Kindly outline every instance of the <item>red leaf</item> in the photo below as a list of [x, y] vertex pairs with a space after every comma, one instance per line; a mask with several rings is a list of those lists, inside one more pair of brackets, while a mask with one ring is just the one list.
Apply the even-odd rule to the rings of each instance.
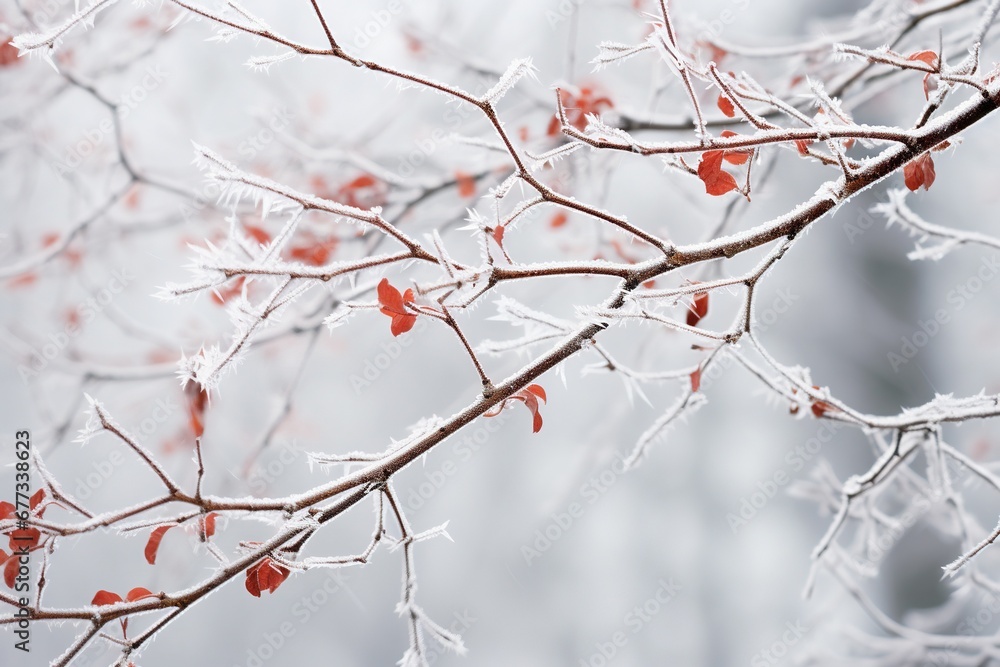
[[543, 421], [539, 410], [538, 399], [547, 402], [545, 391], [540, 385], [532, 384], [510, 397], [522, 401], [532, 414], [533, 418], [533, 433], [539, 432], [542, 427]]
[[476, 192], [476, 183], [474, 178], [470, 175], [462, 171], [455, 171], [455, 177], [459, 195], [464, 198], [470, 198], [475, 196]]
[[196, 438], [201, 437], [204, 432], [205, 413], [208, 405], [209, 394], [206, 390], [200, 389], [195, 383], [190, 383], [185, 386], [185, 394], [188, 400], [189, 425]]
[[276, 589], [285, 581], [290, 574], [289, 569], [276, 563], [271, 558], [266, 558], [247, 569], [246, 589], [256, 597], [260, 597], [262, 591], [267, 591], [273, 594]]
[[164, 524], [153, 529], [147, 542], [144, 553], [146, 559], [149, 564], [155, 564], [156, 555], [161, 542], [166, 532], [177, 524], [175, 523]]
[[343, 186], [343, 190], [353, 190], [367, 188], [375, 186], [377, 182], [374, 176], [367, 174], [362, 174]]
[[547, 401], [546, 394], [544, 388], [537, 384], [533, 384], [526, 387], [525, 391], [529, 392], [535, 395], [539, 398], [544, 402]]
[[565, 212], [559, 211], [553, 215], [550, 221], [550, 227], [555, 228], [561, 227], [567, 223], [568, 217]]
[[252, 225], [244, 225], [246, 232], [261, 245], [267, 245], [271, 240], [271, 236], [267, 231], [260, 227]]
[[45, 496], [45, 489], [41, 488], [32, 495], [29, 500], [29, 504], [30, 510], [34, 511], [39, 504], [44, 500]]
[[301, 236], [299, 244], [289, 248], [288, 254], [290, 258], [295, 259], [314, 266], [321, 266], [327, 263], [339, 244], [339, 237], [331, 236], [324, 239], [308, 232]]
[[709, 295], [706, 291], [693, 294], [692, 303], [687, 313], [686, 322], [688, 326], [693, 327], [697, 325], [699, 321], [707, 315], [709, 306]]
[[[838, 409], [836, 407], [822, 400], [815, 399], [811, 403], [811, 412], [816, 418], [820, 418], [829, 412], [834, 412]], [[814, 385], [813, 389], [818, 390], [821, 388]]]
[[147, 589], [140, 587], [136, 587], [129, 591], [126, 596], [126, 600], [130, 602], [150, 597], [156, 597], [156, 595]]
[[555, 115], [553, 115], [548, 123], [546, 131], [546, 135], [551, 137], [559, 134], [561, 127], [559, 118]]
[[804, 156], [808, 155], [808, 148], [813, 142], [810, 140], [795, 140], [795, 144], [799, 154]]
[[724, 157], [724, 151], [720, 150], [708, 151], [703, 154], [699, 163], [697, 172], [699, 177], [705, 184], [707, 193], [715, 197], [739, 188], [733, 176], [721, 169], [721, 165]]
[[255, 597], [261, 597], [261, 591], [257, 576], [257, 571], [259, 564], [248, 567], [245, 586], [249, 593]]
[[37, 528], [31, 527], [14, 530], [9, 533], [9, 546], [12, 551], [15, 551], [19, 548], [26, 548], [30, 550], [37, 547], [41, 538], [41, 533]]
[[19, 559], [12, 554], [12, 555], [6, 558], [3, 575], [5, 584], [12, 589], [14, 588], [19, 568]]
[[[606, 96], [601, 95], [594, 86], [584, 86], [580, 88], [580, 93], [578, 97], [565, 90], [560, 90], [560, 99], [563, 107], [567, 122], [581, 131], [587, 127], [587, 115], [598, 115], [604, 110], [614, 108], [613, 102]], [[550, 120], [547, 133], [550, 137], [558, 134], [561, 128], [558, 116], [553, 116]]]
[[12, 517], [15, 513], [16, 509], [14, 505], [5, 501], [0, 503], [0, 520], [4, 520]]
[[936, 71], [938, 68], [938, 56], [936, 52], [931, 50], [926, 50], [922, 51], [916, 52], [907, 57], [907, 60], [914, 61], [919, 61], [923, 62]]
[[724, 115], [732, 119], [735, 115], [735, 109], [733, 103], [726, 97], [720, 94], [717, 101], [717, 105]]
[[[724, 151], [723, 159], [728, 162], [735, 165], [741, 165], [747, 162], [752, 154], [752, 150], [740, 150], [728, 150]], [[721, 137], [725, 138], [739, 136], [738, 133], [728, 130], [726, 130], [721, 133]]]
[[114, 604], [123, 601], [121, 597], [117, 594], [106, 590], [99, 590], [95, 595], [91, 603], [93, 605], [102, 606]]
[[0, 38], [0, 67], [6, 67], [15, 64], [19, 62], [18, 53], [18, 49], [10, 43], [12, 37], [5, 36]]
[[418, 316], [407, 310], [406, 304], [411, 303], [413, 299], [412, 289], [407, 289], [405, 294], [401, 294], [398, 290], [389, 283], [384, 277], [377, 287], [378, 299], [381, 313], [392, 318], [391, 331], [394, 337], [411, 330]]
[[696, 393], [700, 390], [701, 376], [701, 369], [700, 367], [690, 374], [691, 391]]
[[224, 305], [229, 299], [241, 294], [243, 286], [246, 280], [246, 276], [239, 276], [228, 285], [220, 288], [212, 292], [212, 300], [219, 305]]
[[215, 531], [217, 513], [213, 512], [209, 512], [206, 516], [199, 518], [199, 536], [202, 541], [206, 541], [214, 535]]
[[903, 170], [905, 186], [911, 191], [915, 191], [922, 187], [926, 190], [932, 185], [936, 177], [935, 169], [932, 157], [929, 153], [924, 153], [906, 165]]
[[7, 283], [7, 287], [16, 288], [25, 287], [33, 284], [37, 281], [38, 277], [34, 272], [28, 272], [9, 280]]
[[505, 231], [505, 227], [502, 225], [498, 225], [494, 227], [491, 235], [501, 249], [503, 248], [503, 243]]

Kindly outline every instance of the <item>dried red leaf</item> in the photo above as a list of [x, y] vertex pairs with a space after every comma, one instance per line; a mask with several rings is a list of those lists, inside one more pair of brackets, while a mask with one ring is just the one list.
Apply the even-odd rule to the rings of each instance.
[[176, 523], [169, 523], [157, 527], [153, 529], [147, 542], [144, 552], [145, 558], [150, 565], [155, 564], [156, 555], [161, 542], [167, 531], [177, 525]]
[[19, 62], [18, 53], [18, 49], [10, 43], [12, 38], [9, 36], [0, 37], [0, 67], [5, 67], [13, 65]]
[[698, 292], [693, 295], [691, 304], [688, 310], [686, 320], [687, 325], [691, 327], [697, 326], [700, 320], [707, 315], [709, 306], [709, 296], [708, 292]]
[[405, 306], [413, 301], [413, 294], [412, 289], [407, 289], [402, 295], [396, 288], [391, 285], [387, 279], [383, 278], [377, 286], [378, 299], [381, 313], [392, 318], [391, 327], [391, 333], [396, 336], [409, 331], [414, 326], [417, 316], [408, 310]]
[[271, 241], [271, 237], [269, 233], [261, 227], [252, 225], [244, 225], [246, 232], [261, 245], [266, 245]]
[[243, 286], [246, 280], [246, 276], [239, 276], [227, 285], [222, 287], [212, 292], [211, 297], [213, 301], [218, 305], [225, 305], [228, 300], [242, 294]]
[[156, 597], [156, 595], [147, 589], [141, 587], [137, 587], [132, 589], [126, 594], [126, 601], [131, 602], [150, 597]]
[[15, 505], [5, 501], [0, 503], [0, 520], [4, 520], [13, 517], [16, 511]]
[[121, 602], [124, 600], [118, 594], [104, 590], [99, 590], [95, 595], [91, 603], [92, 605], [103, 606]]
[[[3, 573], [4, 581], [8, 588], [13, 589], [15, 585], [19, 567], [19, 559], [12, 554], [7, 557], [5, 553], [4, 558], [4, 571]], [[4, 553], [1, 549], [0, 553]]]
[[208, 391], [201, 389], [194, 383], [189, 383], [184, 387], [185, 394], [188, 400], [188, 407], [189, 425], [196, 438], [203, 436], [204, 431], [205, 413], [207, 409], [209, 400], [209, 395]]
[[42, 535], [39, 529], [32, 527], [27, 527], [14, 530], [8, 533], [9, 537], [9, 547], [12, 551], [16, 551], [20, 548], [26, 548], [31, 551], [38, 546]]
[[[578, 96], [573, 94], [566, 90], [559, 90], [560, 100], [568, 123], [581, 131], [587, 127], [587, 115], [598, 115], [603, 111], [614, 107], [613, 101], [609, 97], [602, 95], [594, 86], [582, 86]], [[547, 130], [547, 135], [552, 136], [558, 134], [561, 128], [558, 116], [553, 116], [550, 120]]]
[[732, 102], [724, 95], [720, 94], [717, 100], [717, 105], [718, 107], [726, 117], [733, 118], [735, 115], [735, 108]]
[[[335, 195], [337, 199], [347, 205], [359, 208], [370, 208], [376, 206], [380, 206], [385, 203], [387, 195], [387, 186], [373, 175], [364, 172], [339, 188]], [[318, 181], [325, 185], [320, 176]]]
[[44, 499], [46, 494], [45, 489], [41, 488], [32, 495], [29, 500], [29, 507], [31, 511], [34, 511]]
[[721, 167], [725, 151], [719, 150], [703, 152], [697, 171], [699, 177], [705, 185], [707, 193], [714, 196], [719, 196], [734, 190], [738, 189], [737, 183], [732, 175], [724, 171]]
[[[724, 151], [723, 158], [725, 161], [735, 165], [741, 165], [747, 162], [753, 153], [753, 150], [741, 149], [729, 150]], [[728, 130], [726, 130], [721, 133], [721, 137], [724, 138], [740, 136], [738, 133]]]
[[462, 171], [456, 171], [455, 174], [456, 183], [459, 195], [464, 198], [470, 198], [475, 196], [476, 192], [476, 183], [474, 178], [470, 175]]
[[696, 393], [699, 391], [701, 382], [701, 369], [700, 367], [693, 371], [690, 376], [691, 391]]
[[314, 266], [321, 266], [327, 263], [339, 244], [339, 237], [331, 236], [323, 239], [311, 233], [302, 234], [297, 245], [290, 247], [288, 251], [289, 258]]
[[502, 225], [498, 225], [493, 228], [491, 235], [497, 244], [503, 249], [503, 243], [505, 232], [505, 227]]
[[202, 542], [206, 541], [215, 534], [217, 513], [213, 512], [210, 512], [203, 517], [199, 517], [198, 526], [199, 536]]
[[[825, 401], [817, 399], [811, 400], [811, 412], [816, 418], [820, 418], [829, 412], [835, 412], [837, 408]], [[813, 389], [818, 390], [821, 388], [814, 385]]]
[[377, 179], [373, 176], [369, 174], [364, 174], [357, 177], [343, 186], [343, 190], [354, 190], [372, 187], [377, 184]]
[[262, 592], [266, 590], [272, 594], [287, 578], [290, 574], [289, 569], [276, 563], [270, 558], [266, 558], [247, 569], [247, 578], [245, 584], [248, 591], [256, 597], [260, 597]]
[[27, 272], [8, 281], [7, 286], [11, 288], [16, 288], [25, 287], [34, 284], [38, 278], [37, 274], [33, 272]]
[[924, 153], [903, 167], [905, 185], [910, 191], [915, 191], [922, 187], [926, 190], [932, 185], [936, 177], [935, 167], [930, 153]]
[[506, 405], [508, 400], [517, 400], [522, 402], [529, 410], [532, 414], [533, 420], [533, 433], [537, 433], [541, 429], [543, 421], [539, 409], [538, 401], [547, 402], [547, 397], [544, 388], [536, 384], [532, 384], [524, 389], [517, 392], [497, 406], [484, 414], [487, 417], [493, 417], [500, 413]]
[[907, 60], [914, 61], [919, 61], [923, 62], [936, 71], [938, 68], [938, 56], [936, 52], [931, 50], [924, 50], [908, 55]]

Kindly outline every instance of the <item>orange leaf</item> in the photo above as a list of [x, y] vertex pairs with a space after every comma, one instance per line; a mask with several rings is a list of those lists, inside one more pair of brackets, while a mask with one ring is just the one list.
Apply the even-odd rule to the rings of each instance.
[[377, 182], [374, 176], [367, 174], [362, 174], [343, 186], [343, 190], [353, 190], [373, 187]]
[[696, 393], [700, 390], [701, 376], [701, 369], [700, 367], [690, 374], [691, 391]]
[[11, 36], [0, 37], [0, 67], [6, 67], [15, 64], [19, 62], [18, 49], [11, 44]]
[[14, 530], [9, 533], [9, 547], [13, 552], [20, 548], [26, 548], [31, 551], [38, 546], [41, 538], [41, 533], [37, 528], [31, 527]]
[[407, 309], [406, 304], [413, 302], [413, 293], [411, 289], [407, 289], [405, 294], [401, 294], [396, 288], [391, 285], [387, 279], [383, 278], [377, 286], [378, 299], [381, 313], [392, 318], [391, 327], [391, 333], [396, 336], [409, 331], [415, 324], [417, 316]]
[[686, 322], [688, 326], [693, 327], [697, 325], [699, 321], [707, 315], [709, 306], [709, 294], [706, 292], [698, 292], [693, 295], [692, 302], [687, 314]]
[[245, 585], [248, 591], [256, 597], [260, 597], [263, 590], [272, 593], [287, 579], [290, 573], [288, 569], [272, 561], [272, 559], [266, 557], [258, 563], [248, 568]]
[[126, 598], [127, 601], [131, 602], [150, 597], [156, 597], [156, 595], [147, 589], [141, 587], [137, 587], [132, 589], [127, 593]]
[[503, 249], [503, 243], [505, 232], [505, 227], [502, 225], [498, 225], [494, 227], [491, 235], [498, 245]]
[[540, 385], [532, 384], [512, 396], [511, 398], [522, 401], [532, 414], [533, 420], [533, 433], [539, 432], [542, 427], [543, 421], [539, 409], [538, 399], [547, 402], [546, 392]]
[[733, 104], [726, 96], [719, 94], [717, 101], [717, 105], [718, 107], [726, 117], [733, 118], [735, 115], [735, 109]]
[[565, 225], [568, 220], [568, 216], [565, 212], [559, 211], [553, 215], [550, 221], [550, 227], [557, 228]]
[[[752, 154], [752, 150], [739, 149], [735, 150], [728, 150], [724, 151], [723, 159], [727, 162], [736, 165], [741, 165], [747, 162]], [[728, 130], [726, 130], [721, 133], [721, 137], [725, 138], [739, 136], [738, 133]]]
[[265, 245], [271, 241], [271, 236], [267, 231], [260, 227], [252, 225], [244, 225], [246, 232], [261, 245]]
[[102, 606], [114, 604], [123, 601], [121, 597], [117, 594], [106, 590], [99, 590], [95, 595], [91, 603], [93, 605]]
[[19, 568], [19, 559], [12, 554], [8, 558], [5, 554], [4, 572], [3, 573], [4, 581], [7, 586], [12, 589], [14, 588]]
[[173, 527], [177, 525], [176, 523], [169, 523], [157, 527], [153, 529], [147, 542], [144, 552], [145, 558], [150, 565], [155, 564], [156, 555], [161, 542], [166, 532]]
[[720, 168], [724, 157], [724, 151], [720, 150], [714, 151], [708, 151], [703, 154], [699, 163], [697, 172], [699, 177], [704, 183], [708, 194], [718, 196], [739, 188], [733, 176]]
[[464, 198], [470, 198], [475, 196], [476, 192], [476, 183], [474, 178], [470, 175], [462, 171], [455, 171], [455, 177], [459, 195]]
[[213, 512], [210, 512], [199, 519], [198, 528], [199, 526], [199, 536], [202, 541], [206, 541], [214, 535], [216, 526], [217, 513]]
[[34, 284], [38, 278], [34, 272], [28, 272], [9, 280], [7, 283], [7, 287], [16, 288], [25, 287]]
[[38, 506], [45, 498], [45, 489], [41, 488], [32, 495], [29, 500], [29, 506], [30, 510], [34, 511]]
[[936, 177], [935, 167], [930, 153], [924, 153], [903, 167], [905, 185], [910, 191], [915, 191], [922, 187], [926, 190], [932, 185]]
[[936, 52], [931, 50], [923, 50], [912, 54], [907, 57], [907, 60], [914, 61], [919, 61], [923, 62], [936, 71], [938, 68], [938, 56]]

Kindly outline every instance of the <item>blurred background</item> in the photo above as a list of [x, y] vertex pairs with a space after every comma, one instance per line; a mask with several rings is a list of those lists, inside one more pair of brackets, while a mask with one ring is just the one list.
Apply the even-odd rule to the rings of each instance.
[[[13, 431], [28, 428], [53, 475], [93, 512], [123, 507], [155, 494], [156, 479], [106, 433], [82, 447], [72, 441], [85, 420], [83, 393], [95, 396], [186, 485], [194, 481], [188, 397], [175, 379], [175, 360], [233, 335], [227, 311], [210, 295], [169, 303], [153, 296], [164, 284], [188, 280], [193, 244], [223, 241], [229, 225], [193, 159], [195, 142], [247, 169], [306, 191], [335, 196], [371, 163], [418, 184], [476, 173], [474, 196], [447, 188], [421, 202], [400, 225], [418, 237], [439, 227], [455, 257], [476, 261], [477, 241], [461, 227], [468, 207], [490, 211], [485, 195], [505, 160], [495, 152], [450, 138], [452, 134], [492, 139], [482, 118], [446, 99], [328, 59], [296, 57], [256, 72], [247, 58], [282, 54], [282, 50], [244, 37], [216, 44], [209, 21], [184, 19], [175, 8], [119, 3], [61, 41], [55, 68], [40, 57], [5, 58], [0, 69], [0, 259], [3, 355], [0, 372], [3, 463], [13, 462]], [[803, 600], [813, 550], [836, 508], [822, 481], [863, 473], [874, 459], [864, 433], [796, 415], [737, 364], [725, 363], [701, 382], [707, 404], [664, 435], [639, 468], [623, 474], [620, 464], [643, 432], [674, 402], [677, 385], [649, 386], [631, 401], [619, 376], [581, 372], [600, 358], [581, 355], [540, 379], [548, 394], [542, 432], [532, 435], [528, 411], [513, 408], [494, 423], [482, 418], [397, 476], [396, 486], [416, 531], [447, 522], [451, 539], [422, 543], [416, 551], [420, 604], [441, 624], [461, 632], [470, 654], [434, 653], [434, 665], [800, 665], [846, 651], [860, 633], [879, 633], [852, 596], [834, 579], [820, 572], [811, 599]], [[762, 340], [781, 363], [810, 367], [814, 381], [856, 409], [889, 415], [947, 393], [996, 392], [999, 281], [990, 281], [993, 252], [968, 246], [935, 261], [910, 261], [915, 239], [868, 211], [903, 181], [898, 174], [819, 221], [763, 281], [756, 308]], [[206, 493], [273, 497], [308, 489], [337, 473], [309, 465], [307, 452], [381, 451], [428, 415], [451, 416], [475, 398], [479, 382], [452, 335], [434, 321], [394, 340], [383, 316], [356, 314], [345, 327], [282, 336], [253, 348], [235, 373], [226, 374], [205, 415]], [[500, 116], [530, 150], [545, 150], [557, 85], [594, 88], [614, 102], [607, 117], [687, 118], [678, 83], [651, 51], [596, 73], [590, 63], [602, 40], [635, 44], [645, 39], [654, 2], [590, 0], [483, 2], [368, 0], [322, 4], [342, 45], [363, 57], [419, 71], [479, 93], [515, 58], [530, 56], [538, 71], [500, 103]], [[367, 567], [294, 575], [276, 593], [255, 600], [234, 580], [173, 623], [135, 661], [141, 665], [390, 665], [406, 649], [406, 627], [394, 612], [402, 581], [400, 554], [380, 550]], [[680, 244], [703, 240], [729, 212], [729, 231], [750, 228], [796, 206], [836, 173], [784, 149], [764, 152], [751, 201], [706, 197], [698, 180], [664, 168], [660, 160], [583, 150], [559, 166], [565, 190]], [[143, 560], [144, 536], [111, 532], [64, 540], [51, 560], [45, 602], [58, 608], [85, 605], [97, 590], [178, 590], [209, 574], [215, 561], [178, 530], [164, 538], [156, 567]], [[759, 46], [793, 44], [850, 29], [862, 3], [776, 0], [676, 0], [671, 5], [682, 41]], [[938, 509], [918, 506], [870, 560], [879, 572], [860, 583], [890, 618], [913, 624], [947, 603], [954, 590], [939, 569], [961, 553], [957, 538], [933, 522]], [[937, 183], [908, 201], [927, 220], [988, 232], [996, 225], [995, 118], [988, 118], [936, 159]], [[577, 215], [556, 226], [549, 208], [507, 233], [507, 249], [520, 261], [592, 256], [610, 241], [594, 222]], [[689, 336], [630, 323], [601, 339], [619, 361], [643, 371], [670, 370], [700, 361]], [[614, 285], [609, 280], [560, 280], [505, 286], [498, 292], [560, 317], [575, 318], [575, 306], [598, 304]], [[912, 74], [848, 105], [858, 122], [911, 124], [924, 103], [919, 75]], [[8, 35], [60, 23], [75, 10], [69, 0], [0, 0], [0, 31]], [[280, 32], [318, 47], [324, 40], [308, 2], [246, 2]], [[313, 555], [360, 553], [371, 533], [373, 512], [366, 503], [324, 530]], [[71, 643], [74, 627], [34, 625], [31, 656], [13, 651], [8, 633], [0, 648], [3, 665], [45, 665]], [[979, 461], [997, 458], [997, 426], [984, 421], [945, 431], [948, 441]], [[762, 80], [789, 79], [810, 65], [801, 59], [755, 59], [726, 54], [721, 69], [744, 69]], [[496, 320], [492, 297], [461, 319], [472, 341], [515, 339], [521, 330]], [[231, 555], [238, 541], [267, 539], [276, 526], [235, 516], [220, 522], [217, 544]], [[938, 31], [976, 22], [984, 3], [973, 2], [949, 22], [915, 31], [900, 52], [938, 48]], [[307, 229], [342, 257], [360, 251], [352, 229], [316, 220]], [[968, 489], [967, 508], [992, 527], [1000, 499], [977, 486]], [[723, 330], [740, 307], [737, 293], [713, 299], [705, 327]], [[891, 361], [942, 308], [949, 320], [902, 362]], [[505, 378], [530, 358], [508, 354], [483, 359], [491, 376]], [[95, 643], [73, 664], [106, 666], [117, 657], [110, 646]], [[276, 232], [280, 224], [247, 206], [239, 223]], [[718, 266], [724, 276], [750, 269], [760, 252]], [[432, 274], [408, 267], [387, 273], [396, 285]], [[324, 295], [319, 291], [285, 318], [306, 318]], [[119, 148], [132, 168], [155, 182], [129, 185]], [[94, 94], [119, 105], [120, 139], [110, 127], [111, 111]], [[13, 489], [13, 470], [0, 469], [0, 497]], [[677, 140], [683, 133], [637, 132], [645, 140]], [[912, 3], [878, 2], [875, 7], [906, 11]], [[956, 620], [940, 620], [940, 632], [954, 633]], [[642, 247], [619, 249], [642, 259]]]

